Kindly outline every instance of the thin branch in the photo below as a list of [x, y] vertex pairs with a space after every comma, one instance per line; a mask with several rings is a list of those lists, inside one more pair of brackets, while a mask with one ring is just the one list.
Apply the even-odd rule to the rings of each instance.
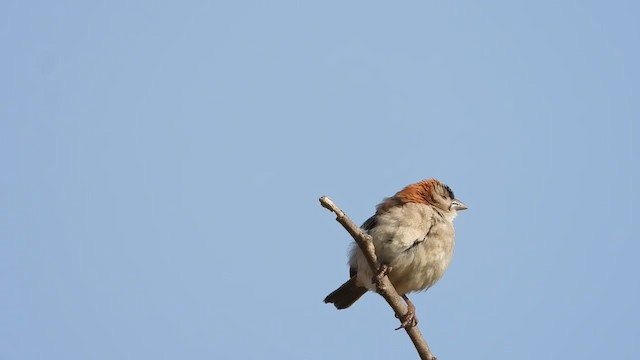
[[[331, 199], [326, 196], [322, 196], [319, 200], [321, 205], [337, 215], [336, 219], [349, 233], [353, 238], [364, 254], [371, 269], [373, 274], [377, 273], [379, 266], [373, 243], [370, 236], [362, 231], [346, 214], [335, 205]], [[389, 280], [387, 276], [384, 276], [376, 291], [384, 298], [394, 311], [400, 320], [406, 314], [407, 310], [405, 303], [392, 284]], [[406, 326], [405, 330], [413, 343], [421, 359], [426, 360], [436, 360], [436, 358], [431, 352], [417, 325], [412, 327]]]

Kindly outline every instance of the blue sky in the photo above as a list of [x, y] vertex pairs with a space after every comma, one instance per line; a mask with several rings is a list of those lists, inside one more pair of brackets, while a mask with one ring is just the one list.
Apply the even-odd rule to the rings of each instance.
[[6, 359], [300, 359], [413, 358], [415, 351], [382, 298], [370, 293], [345, 312], [322, 303], [324, 296], [347, 279], [346, 253], [351, 239], [316, 199], [327, 194], [359, 224], [367, 218], [380, 200], [412, 182], [435, 176], [448, 184], [471, 208], [456, 219], [457, 245], [453, 263], [442, 281], [428, 292], [413, 295], [423, 332], [438, 358], [549, 359], [637, 359], [640, 318], [639, 243], [632, 226], [638, 218], [638, 140], [640, 64], [640, 4], [628, 1], [298, 2], [292, 1], [180, 2], [70, 2], [4, 1], [0, 6], [0, 165], [0, 357]]

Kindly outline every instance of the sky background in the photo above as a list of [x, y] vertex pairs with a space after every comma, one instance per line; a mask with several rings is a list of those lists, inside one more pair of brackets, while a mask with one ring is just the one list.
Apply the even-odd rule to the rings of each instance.
[[383, 299], [370, 293], [348, 310], [337, 311], [321, 299], [349, 277], [346, 262], [350, 237], [317, 201], [327, 194], [359, 224], [372, 214], [377, 203], [406, 185], [432, 176], [444, 181], [471, 207], [456, 219], [457, 250], [447, 275], [428, 292], [413, 295], [423, 333], [439, 359], [639, 359], [640, 243], [632, 229], [638, 219], [640, 85], [640, 5], [633, 1], [332, 1], [312, 2], [290, 1], [1, 1], [0, 6], [0, 290], [0, 359], [411, 359], [416, 352]]

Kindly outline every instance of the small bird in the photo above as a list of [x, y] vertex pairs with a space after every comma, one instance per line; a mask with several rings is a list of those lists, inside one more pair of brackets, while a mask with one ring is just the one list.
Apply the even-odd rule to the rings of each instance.
[[454, 230], [453, 221], [459, 211], [467, 209], [465, 204], [455, 198], [452, 190], [446, 185], [435, 179], [427, 179], [417, 183], [409, 185], [391, 197], [384, 199], [376, 208], [376, 213], [363, 223], [361, 228], [371, 236], [381, 268], [376, 275], [370, 268], [360, 248], [354, 242], [350, 256], [350, 279], [324, 299], [324, 303], [333, 303], [338, 310], [348, 308], [369, 290], [376, 291], [375, 278], [380, 279], [387, 273], [391, 282], [407, 304], [407, 312], [401, 319], [401, 327], [411, 327], [417, 325], [414, 306], [407, 296], [408, 293], [427, 290], [442, 277], [450, 262], [454, 251]]

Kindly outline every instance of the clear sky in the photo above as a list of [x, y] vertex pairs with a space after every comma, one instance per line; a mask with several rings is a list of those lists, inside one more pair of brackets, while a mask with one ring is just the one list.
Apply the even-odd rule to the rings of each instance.
[[639, 359], [640, 326], [640, 239], [632, 230], [638, 219], [640, 87], [640, 5], [633, 1], [332, 1], [312, 2], [290, 1], [6, 1], [0, 4], [0, 284], [0, 359], [412, 359], [416, 353], [382, 298], [370, 293], [345, 312], [322, 303], [324, 296], [348, 278], [346, 259], [350, 238], [317, 200], [327, 194], [359, 224], [371, 215], [377, 202], [413, 182], [434, 176], [448, 184], [471, 209], [456, 218], [457, 242], [453, 263], [444, 278], [428, 292], [413, 295], [423, 333], [439, 359]]

